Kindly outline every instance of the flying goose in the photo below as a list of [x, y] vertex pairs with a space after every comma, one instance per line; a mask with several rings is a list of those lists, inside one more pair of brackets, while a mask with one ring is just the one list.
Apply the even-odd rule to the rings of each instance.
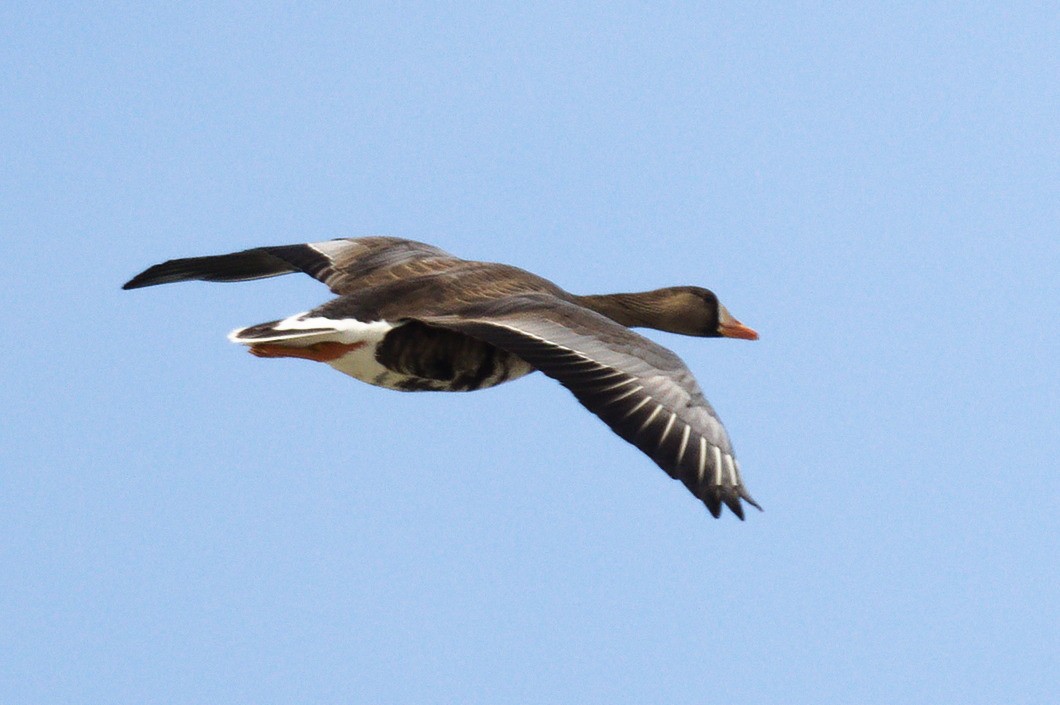
[[685, 486], [718, 518], [723, 504], [743, 520], [742, 499], [761, 510], [744, 487], [728, 434], [684, 363], [671, 351], [633, 332], [630, 327], [645, 327], [693, 336], [757, 339], [758, 334], [732, 317], [711, 291], [688, 285], [645, 292], [582, 296], [570, 294], [546, 279], [510, 265], [463, 260], [429, 244], [391, 237], [366, 237], [251, 249], [231, 254], [170, 260], [147, 269], [122, 286], [129, 289], [187, 280], [231, 282], [264, 278], [302, 271], [327, 285], [338, 297], [310, 311], [233, 331], [228, 338], [263, 358], [292, 357], [324, 362], [346, 374], [373, 385], [404, 391], [470, 391], [494, 386], [538, 370], [567, 387], [583, 405]]

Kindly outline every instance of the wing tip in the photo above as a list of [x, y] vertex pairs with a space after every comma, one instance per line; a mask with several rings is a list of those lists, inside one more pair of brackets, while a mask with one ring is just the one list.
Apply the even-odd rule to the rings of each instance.
[[741, 521], [745, 521], [745, 510], [741, 500], [761, 512], [765, 510], [752, 498], [744, 487], [741, 485], [736, 487], [713, 486], [708, 488], [701, 500], [714, 518], [720, 518], [724, 507], [728, 507], [731, 512]]
[[121, 290], [130, 290], [150, 286], [158, 282], [152, 280], [147, 276], [150, 271], [150, 269], [136, 275], [121, 286]]
[[134, 289], [168, 283], [178, 282], [201, 277], [198, 273], [187, 268], [185, 264], [191, 260], [171, 260], [154, 265], [134, 276], [120, 287], [124, 290]]

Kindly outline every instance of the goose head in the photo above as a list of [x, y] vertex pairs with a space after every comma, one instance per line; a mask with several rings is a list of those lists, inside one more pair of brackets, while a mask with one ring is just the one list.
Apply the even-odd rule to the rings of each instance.
[[634, 293], [624, 293], [577, 297], [581, 304], [628, 327], [645, 327], [694, 337], [724, 337], [757, 340], [759, 334], [733, 317], [712, 291], [697, 286], [679, 286]]

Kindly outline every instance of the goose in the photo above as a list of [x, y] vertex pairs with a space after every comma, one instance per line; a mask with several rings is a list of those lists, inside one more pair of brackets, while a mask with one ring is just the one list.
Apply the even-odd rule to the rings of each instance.
[[298, 358], [321, 362], [366, 383], [399, 391], [470, 391], [492, 387], [538, 370], [559, 382], [622, 438], [637, 447], [702, 501], [713, 517], [720, 517], [723, 504], [743, 520], [742, 500], [761, 510], [744, 485], [728, 434], [688, 368], [675, 353], [630, 330], [638, 326], [692, 336], [757, 340], [758, 334], [734, 318], [711, 291], [690, 285], [636, 293], [574, 296], [548, 280], [513, 266], [460, 259], [430, 244], [392, 237], [364, 237], [252, 249], [221, 255], [175, 259], [152, 266], [125, 283], [123, 290], [189, 280], [236, 282], [303, 272], [328, 286], [337, 297], [310, 311], [232, 331], [228, 338], [261, 358]]

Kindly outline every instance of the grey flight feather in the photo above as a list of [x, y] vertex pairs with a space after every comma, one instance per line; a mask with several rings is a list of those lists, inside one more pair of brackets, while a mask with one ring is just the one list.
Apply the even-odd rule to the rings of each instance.
[[[684, 363], [669, 350], [595, 312], [544, 294], [537, 294], [492, 301], [488, 306], [467, 308], [454, 315], [416, 318], [422, 322], [459, 331], [515, 354], [568, 388], [586, 408], [602, 419], [615, 433], [643, 451], [671, 476], [680, 480], [718, 517], [723, 503], [742, 519], [741, 499], [760, 509], [742, 484], [727, 432]], [[637, 355], [628, 354], [625, 349], [637, 349]]]

